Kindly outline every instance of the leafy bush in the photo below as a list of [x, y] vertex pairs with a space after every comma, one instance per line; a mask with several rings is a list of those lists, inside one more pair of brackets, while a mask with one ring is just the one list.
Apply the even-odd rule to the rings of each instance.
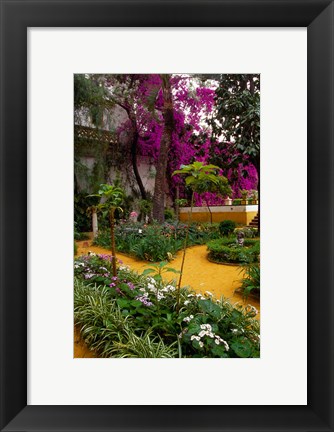
[[234, 221], [230, 220], [223, 220], [219, 225], [219, 231], [222, 236], [227, 236], [233, 233], [236, 227], [236, 223]]
[[241, 263], [251, 263], [259, 261], [260, 249], [260, 241], [253, 239], [244, 239], [244, 246], [239, 246], [236, 241], [236, 239], [218, 239], [212, 241], [208, 243], [208, 248], [209, 252], [208, 257], [212, 261], [220, 263], [232, 263], [236, 264]]
[[241, 205], [242, 199], [235, 199], [232, 201], [232, 205], [235, 206]]
[[[260, 348], [259, 335], [259, 323], [255, 318], [257, 311], [251, 306], [243, 307], [239, 305], [234, 306], [224, 299], [217, 300], [208, 292], [204, 295], [194, 293], [191, 289], [186, 287], [179, 290], [175, 287], [175, 281], [165, 282], [162, 278], [163, 271], [173, 271], [163, 262], [147, 270], [141, 275], [119, 264], [117, 278], [113, 277], [111, 271], [111, 258], [107, 255], [89, 255], [75, 260], [74, 309], [75, 322], [81, 330], [81, 334], [87, 345], [102, 357], [134, 357], [145, 358], [150, 357], [159, 358], [178, 357], [182, 358], [203, 357], [259, 357]], [[177, 296], [180, 296], [180, 308], [177, 314]]]
[[253, 263], [241, 267], [241, 271], [244, 276], [242, 280], [241, 290], [245, 298], [248, 298], [251, 293], [253, 295], [259, 298], [260, 294], [260, 265], [257, 263]]

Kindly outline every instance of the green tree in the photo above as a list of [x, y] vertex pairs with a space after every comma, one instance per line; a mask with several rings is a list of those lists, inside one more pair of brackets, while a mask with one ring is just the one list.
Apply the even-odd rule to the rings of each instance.
[[249, 162], [255, 166], [258, 176], [258, 191], [260, 192], [260, 74], [223, 74], [220, 79], [218, 88], [216, 90], [216, 110], [213, 116], [212, 123], [214, 134], [217, 138], [233, 142], [235, 147], [235, 157], [234, 162], [239, 163], [241, 158], [247, 157]]
[[123, 210], [120, 206], [124, 199], [124, 191], [120, 188], [116, 186], [107, 184], [101, 184], [98, 192], [95, 196], [101, 197], [101, 202], [98, 206], [103, 212], [104, 216], [109, 216], [110, 230], [111, 244], [112, 258], [112, 262], [113, 276], [117, 277], [116, 258], [115, 235], [114, 227], [115, 229], [115, 213], [116, 209]]
[[[190, 187], [192, 191], [191, 198], [191, 203], [188, 227], [186, 233], [184, 242], [183, 255], [181, 264], [180, 275], [178, 283], [178, 294], [180, 290], [184, 266], [189, 234], [189, 225], [192, 220], [192, 212], [194, 201], [194, 194], [197, 193], [201, 194], [210, 191], [218, 191], [223, 194], [227, 194], [231, 192], [226, 178], [218, 175], [220, 168], [212, 164], [206, 165], [201, 162], [196, 161], [188, 165], [181, 165], [180, 169], [174, 171], [172, 175], [184, 175], [186, 186]], [[178, 295], [178, 308], [179, 306], [179, 293]]]

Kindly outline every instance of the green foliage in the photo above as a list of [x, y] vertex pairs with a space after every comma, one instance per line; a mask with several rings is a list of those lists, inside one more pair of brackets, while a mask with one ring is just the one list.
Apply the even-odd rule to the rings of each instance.
[[257, 263], [253, 263], [241, 267], [241, 272], [244, 276], [242, 280], [241, 289], [244, 297], [247, 299], [250, 294], [254, 295], [258, 297], [260, 296], [260, 265]]
[[230, 220], [225, 220], [219, 223], [219, 231], [222, 236], [227, 236], [233, 233], [236, 227], [236, 223], [234, 221]]
[[175, 214], [173, 209], [171, 208], [166, 208], [164, 213], [165, 215], [165, 219], [166, 221], [170, 221], [175, 219]]
[[217, 136], [223, 135], [227, 141], [231, 141], [232, 137], [236, 147], [240, 154], [247, 155], [252, 163], [258, 168], [259, 166], [260, 140], [260, 74], [223, 74], [216, 92], [216, 104], [217, 110], [212, 122], [212, 125]]
[[[118, 251], [129, 254], [139, 259], [154, 262], [168, 260], [170, 261], [177, 252], [182, 249], [183, 242], [188, 228], [188, 245], [193, 245], [204, 244], [208, 241], [219, 237], [218, 224], [193, 224], [189, 225], [177, 222], [173, 223], [166, 223], [163, 225], [156, 225], [152, 224], [147, 226], [139, 224], [131, 224], [117, 225], [115, 228], [115, 235], [116, 247]], [[94, 239], [94, 243], [99, 246], [109, 249], [111, 248], [109, 231], [104, 230], [100, 230], [97, 237]]]
[[100, 86], [97, 80], [92, 77], [82, 74], [74, 74], [74, 104], [75, 108], [86, 107], [89, 109], [91, 117], [93, 124], [98, 125], [102, 124], [104, 103], [106, 99], [107, 93], [106, 89], [102, 86]]
[[237, 229], [237, 232], [239, 232], [243, 233], [244, 238], [254, 238], [258, 236], [258, 229], [253, 227], [246, 227]]
[[200, 194], [207, 192], [213, 192], [218, 193], [223, 196], [227, 196], [231, 194], [231, 189], [228, 184], [228, 180], [224, 176], [218, 175], [220, 168], [217, 166], [210, 164], [206, 165], [198, 161], [196, 161], [191, 164], [187, 165], [181, 165], [180, 169], [173, 172], [173, 176], [178, 174], [185, 175], [185, 180], [186, 186], [189, 186], [193, 192]]
[[235, 199], [232, 201], [232, 205], [235, 206], [241, 205], [242, 200], [240, 199]]
[[243, 190], [240, 190], [240, 193], [243, 200], [247, 200], [249, 196], [249, 191], [245, 189], [241, 189]]
[[87, 209], [92, 206], [97, 204], [97, 200], [96, 197], [88, 196], [87, 197], [87, 193], [79, 193], [74, 195], [74, 214], [75, 230], [77, 233], [88, 232], [92, 232], [92, 225], [91, 216]]
[[175, 204], [181, 206], [179, 207], [183, 207], [187, 206], [188, 202], [187, 199], [183, 198], [179, 199], [175, 199]]
[[[258, 357], [260, 348], [259, 337], [259, 322], [254, 318], [257, 312], [252, 306], [233, 306], [224, 299], [216, 300], [209, 291], [204, 295], [195, 293], [189, 288], [176, 289], [174, 281], [166, 282], [161, 276], [172, 270], [166, 262], [155, 265], [142, 274], [131, 271], [123, 265], [119, 265], [117, 278], [112, 276], [110, 256], [93, 254], [75, 259], [74, 310], [75, 323], [80, 328], [81, 334], [87, 345], [102, 357], [158, 358], [227, 357]], [[177, 314], [177, 296], [180, 296], [180, 308]]]
[[152, 211], [153, 205], [152, 201], [148, 200], [145, 200], [143, 199], [139, 201], [139, 207], [140, 211], [144, 217], [149, 216], [150, 216]]
[[260, 249], [260, 241], [253, 239], [244, 239], [244, 246], [239, 246], [236, 241], [236, 239], [219, 239], [208, 242], [208, 258], [214, 262], [223, 263], [231, 263], [235, 264], [242, 263], [251, 263], [259, 261]]

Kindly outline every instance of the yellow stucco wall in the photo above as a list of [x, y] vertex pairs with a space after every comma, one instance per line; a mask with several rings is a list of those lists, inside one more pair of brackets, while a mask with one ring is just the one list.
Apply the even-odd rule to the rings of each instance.
[[[246, 212], [232, 212], [212, 212], [212, 222], [220, 222], [224, 220], [231, 220], [239, 224], [248, 225], [256, 215], [257, 213], [256, 211]], [[210, 214], [207, 210], [203, 212], [194, 212], [192, 215], [192, 221], [197, 222], [210, 222]], [[180, 213], [179, 220], [185, 222], [189, 221], [189, 217], [188, 213]]]

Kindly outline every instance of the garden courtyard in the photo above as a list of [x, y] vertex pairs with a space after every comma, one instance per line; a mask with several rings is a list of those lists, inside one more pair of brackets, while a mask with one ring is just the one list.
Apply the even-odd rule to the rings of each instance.
[[260, 76], [255, 74], [233, 75], [169, 74], [153, 75], [87, 75], [75, 75], [74, 84], [74, 316], [74, 358], [260, 358], [260, 200], [259, 105]]

